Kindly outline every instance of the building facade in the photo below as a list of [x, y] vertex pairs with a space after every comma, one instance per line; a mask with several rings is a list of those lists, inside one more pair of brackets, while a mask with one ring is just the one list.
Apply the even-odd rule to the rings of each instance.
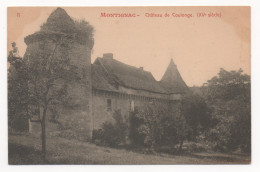
[[[93, 129], [99, 129], [104, 122], [112, 120], [112, 115], [115, 110], [120, 110], [122, 115], [127, 118], [130, 112], [148, 102], [162, 102], [168, 105], [169, 109], [176, 109], [180, 100], [182, 95], [189, 91], [187, 87], [172, 59], [165, 73], [160, 81], [156, 81], [150, 72], [146, 71], [142, 68], [137, 68], [123, 63], [115, 59], [112, 53], [106, 53], [102, 57], [98, 57], [91, 65], [91, 52], [93, 45], [80, 41], [74, 33], [75, 23], [66, 12], [63, 8], [58, 8], [51, 14], [43, 26], [40, 31], [25, 37], [25, 41], [27, 48], [24, 58], [31, 61], [35, 55], [35, 50], [41, 50], [46, 44], [50, 53], [56, 46], [56, 41], [61, 39], [66, 41], [70, 46], [66, 51], [73, 65], [77, 66], [78, 72], [82, 77], [80, 81], [69, 85], [69, 95], [74, 102], [78, 105], [77, 108], [66, 109], [62, 109], [59, 119], [60, 123], [70, 129], [77, 133], [84, 133], [84, 136], [91, 137]], [[64, 50], [57, 48], [55, 53], [58, 55]]]
[[112, 118], [111, 113], [116, 110], [120, 110], [122, 114], [127, 118], [128, 114], [136, 108], [140, 107], [147, 103], [156, 102], [162, 103], [168, 105], [169, 108], [176, 109], [180, 101], [182, 95], [188, 91], [188, 88], [179, 73], [177, 68], [172, 59], [165, 73], [161, 80], [162, 81], [156, 81], [150, 72], [146, 71], [142, 68], [137, 68], [123, 63], [114, 59], [112, 53], [103, 54], [103, 57], [98, 57], [91, 66], [92, 82], [92, 99], [93, 121], [93, 129], [97, 129], [100, 128], [101, 124]]

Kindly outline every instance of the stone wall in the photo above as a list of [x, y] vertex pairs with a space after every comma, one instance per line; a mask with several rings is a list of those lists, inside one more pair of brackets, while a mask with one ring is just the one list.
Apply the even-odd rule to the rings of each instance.
[[[126, 122], [128, 122], [129, 118], [129, 112], [130, 112], [139, 107], [141, 107], [148, 103], [154, 102], [158, 102], [167, 104], [167, 105], [172, 112], [175, 112], [179, 110], [179, 100], [171, 101], [168, 100], [155, 98], [157, 95], [152, 93], [148, 93], [144, 94], [145, 95], [149, 95], [149, 97], [144, 96], [141, 94], [137, 95], [129, 94], [126, 93], [135, 93], [136, 91], [137, 90], [132, 90], [132, 91], [128, 89], [128, 90], [129, 91], [120, 93], [116, 92], [112, 92], [99, 90], [93, 90], [92, 104], [93, 114], [93, 123], [92, 125], [93, 129], [100, 129], [103, 123], [107, 121], [112, 122], [113, 122], [113, 112], [116, 110], [121, 110], [121, 114], [122, 114]], [[109, 106], [109, 102], [111, 102], [111, 109]], [[143, 92], [138, 92], [141, 93]]]
[[[72, 39], [64, 41], [69, 41], [68, 43], [69, 47], [66, 47], [66, 52], [70, 60], [72, 65], [76, 66], [77, 73], [80, 77], [80, 79], [72, 83], [69, 83], [68, 91], [68, 95], [70, 98], [71, 109], [66, 109], [65, 112], [62, 107], [59, 111], [59, 121], [61, 125], [66, 126], [65, 129], [69, 129], [76, 134], [80, 134], [85, 137], [91, 137], [92, 131], [91, 127], [92, 119], [92, 95], [91, 72], [91, 51], [87, 45], [83, 45]], [[42, 40], [33, 39], [33, 35], [31, 35], [31, 42], [27, 42], [27, 49], [25, 55], [25, 59], [30, 60], [37, 54], [37, 50], [41, 50], [43, 46], [48, 47], [44, 52], [48, 53], [53, 52], [54, 48], [56, 45], [54, 42], [46, 38]], [[55, 52], [55, 56], [62, 56], [64, 52], [61, 52], [65, 49], [58, 46]], [[32, 124], [32, 126], [40, 126], [37, 124]], [[37, 127], [31, 127], [34, 128], [39, 128]]]
[[138, 95], [148, 97], [160, 99], [169, 100], [169, 96], [166, 94], [159, 93], [155, 93], [143, 90], [137, 90], [129, 88], [127, 88], [123, 86], [119, 86], [118, 90], [120, 91], [118, 92], [134, 95]]
[[[100, 95], [93, 95], [92, 104], [93, 102], [93, 109], [92, 107], [93, 113], [93, 129], [99, 129], [103, 123], [107, 121], [112, 122], [113, 122], [113, 112], [116, 110], [121, 110], [121, 113], [126, 121], [128, 120], [128, 117], [130, 109], [130, 100], [127, 98], [119, 98], [118, 96], [114, 96], [111, 94], [102, 94], [104, 95], [98, 94]], [[108, 100], [112, 101], [111, 102], [111, 110], [108, 106]]]

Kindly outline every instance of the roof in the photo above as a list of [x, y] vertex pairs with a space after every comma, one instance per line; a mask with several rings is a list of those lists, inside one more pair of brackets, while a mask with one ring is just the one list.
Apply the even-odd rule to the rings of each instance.
[[109, 78], [106, 72], [104, 71], [102, 66], [100, 65], [92, 64], [91, 67], [92, 84], [92, 85], [94, 88], [108, 91], [117, 91], [115, 87], [113, 86], [112, 82], [109, 82]]
[[178, 70], [176, 65], [174, 63], [172, 58], [169, 65], [168, 65], [167, 69], [162, 78], [161, 81], [160, 80], [162, 86], [166, 89], [168, 93], [182, 93], [188, 91], [188, 88], [186, 84], [183, 80]]
[[69, 34], [74, 32], [75, 30], [75, 24], [71, 17], [69, 16], [65, 10], [61, 8], [58, 8], [52, 12], [48, 18], [46, 23], [45, 23], [41, 26], [41, 30], [45, 31], [48, 30], [52, 31], [65, 33]]
[[[97, 65], [101, 66], [105, 73], [107, 73], [107, 76], [103, 75], [103, 76], [107, 77], [108, 82], [112, 80], [116, 83], [125, 87], [126, 87], [139, 90], [143, 90], [158, 93], [166, 93], [165, 89], [161, 86], [159, 82], [155, 80], [151, 73], [142, 69], [143, 68], [137, 68], [123, 63], [116, 60], [112, 58], [102, 58], [98, 57], [95, 62], [93, 66], [97, 66]], [[93, 86], [97, 88], [99, 83], [93, 83]], [[94, 67], [95, 69], [93, 70], [97, 70], [99, 68]], [[96, 74], [93, 74], [93, 77], [96, 77]], [[91, 71], [96, 73], [98, 72], [96, 71]], [[109, 85], [110, 82], [105, 83]], [[93, 78], [94, 81], [97, 78]]]
[[57, 8], [51, 13], [46, 22], [41, 27], [40, 31], [38, 31], [33, 34], [29, 35], [24, 38], [25, 43], [28, 44], [31, 42], [41, 40], [47, 39], [51, 39], [55, 40], [61, 36], [64, 37], [72, 38], [76, 28], [75, 24], [71, 17], [67, 14], [65, 10], [61, 8]]
[[80, 21], [75, 21], [69, 16], [65, 10], [61, 8], [56, 8], [50, 15], [47, 20], [41, 27], [40, 31], [38, 31], [33, 34], [26, 36], [24, 40], [27, 45], [32, 42], [37, 41], [47, 40], [51, 40], [55, 41], [60, 40], [61, 37], [65, 37], [81, 44], [87, 45], [90, 49], [92, 49], [94, 44], [93, 33], [93, 28], [89, 23], [84, 20]]

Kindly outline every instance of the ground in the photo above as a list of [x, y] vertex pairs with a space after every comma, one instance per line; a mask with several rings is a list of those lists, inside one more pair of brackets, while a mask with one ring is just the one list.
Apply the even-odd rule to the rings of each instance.
[[[47, 136], [47, 161], [44, 163], [51, 164], [246, 164], [250, 163], [250, 156], [238, 154], [210, 153], [197, 153], [178, 155], [172, 155], [160, 153], [161, 154], [144, 154], [131, 151], [123, 149], [116, 149], [105, 147], [98, 146], [92, 143], [74, 140], [71, 140], [54, 136]], [[9, 164], [44, 164], [40, 157], [41, 143], [39, 136], [32, 135], [28, 134], [9, 134]]]

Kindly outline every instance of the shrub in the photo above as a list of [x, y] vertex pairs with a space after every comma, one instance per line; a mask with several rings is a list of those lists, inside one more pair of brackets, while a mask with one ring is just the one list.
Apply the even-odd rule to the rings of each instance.
[[129, 136], [133, 144], [139, 145], [143, 145], [153, 150], [158, 150], [162, 146], [171, 146], [179, 144], [179, 150], [182, 151], [182, 145], [185, 140], [195, 140], [196, 136], [200, 134], [201, 128], [207, 128], [210, 121], [207, 105], [205, 103], [202, 98], [192, 95], [186, 95], [179, 104], [176, 104], [176, 108], [174, 112], [166, 106], [168, 105], [161, 103], [155, 103], [155, 102], [147, 104], [138, 110], [140, 112], [133, 112], [130, 116], [130, 134]]
[[94, 130], [93, 133], [92, 139], [95, 143], [104, 145], [112, 147], [115, 147], [125, 143], [125, 141], [127, 126], [123, 119], [122, 115], [120, 110], [116, 110], [113, 114], [113, 117], [115, 121], [114, 123], [110, 122], [107, 122], [103, 123], [101, 129], [97, 130]]
[[141, 125], [143, 125], [144, 121], [142, 119], [138, 118], [137, 113], [139, 112], [135, 111], [134, 112], [130, 112], [130, 116], [129, 123], [130, 121], [129, 132], [129, 138], [131, 142], [132, 145], [137, 146], [144, 146], [145, 136], [145, 134], [139, 132], [139, 130], [138, 130]]
[[[175, 114], [171, 113], [165, 105], [163, 104], [151, 103], [153, 104], [148, 104], [143, 107], [136, 115], [136, 119], [131, 122], [138, 121], [139, 121], [139, 126], [135, 126], [137, 127], [137, 133], [136, 130], [132, 129], [133, 134], [132, 139], [136, 139], [137, 138], [141, 140], [142, 139], [143, 141], [143, 145], [147, 147], [152, 150], [157, 150], [160, 146], [164, 145], [168, 145], [175, 144], [177, 140], [175, 126], [175, 122], [174, 118]], [[134, 140], [136, 141], [134, 142], [142, 142], [140, 141]], [[142, 136], [142, 138], [140, 138], [137, 136]], [[130, 123], [130, 126], [134, 124]]]

